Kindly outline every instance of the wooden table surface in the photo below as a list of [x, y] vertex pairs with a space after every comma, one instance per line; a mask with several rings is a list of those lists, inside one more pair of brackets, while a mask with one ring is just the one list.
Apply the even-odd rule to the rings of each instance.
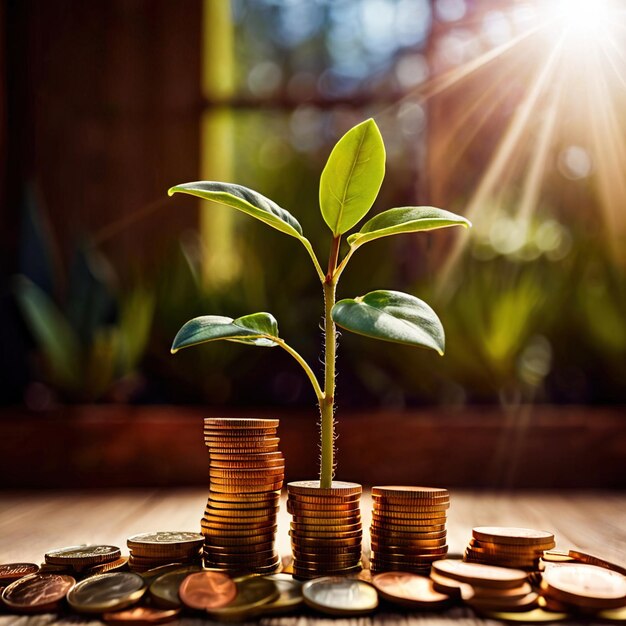
[[[125, 547], [127, 537], [135, 533], [160, 530], [198, 530], [207, 497], [205, 490], [178, 489], [165, 491], [153, 490], [0, 493], [0, 562], [42, 562], [44, 553], [50, 548], [81, 543], [106, 543]], [[460, 554], [469, 540], [472, 526], [497, 525], [521, 526], [554, 531], [558, 548], [577, 548], [626, 565], [626, 492], [526, 492], [516, 493], [458, 492], [452, 491], [448, 523], [450, 554]], [[362, 626], [370, 623], [408, 626], [412, 624], [497, 624], [492, 620], [478, 618], [470, 609], [456, 608], [440, 614], [411, 612], [393, 613], [382, 611], [369, 618], [328, 620], [309, 612], [304, 615], [266, 619], [262, 622], [278, 626], [301, 626], [328, 621], [336, 626]], [[0, 614], [0, 626], [31, 626], [47, 624], [101, 624], [100, 620], [73, 616], [61, 621], [54, 615], [22, 616]], [[289, 555], [288, 516], [283, 505], [279, 519], [278, 548], [282, 554]], [[369, 496], [364, 496], [362, 506], [365, 534], [364, 547], [368, 544], [367, 532], [371, 507]], [[178, 623], [190, 626], [209, 622], [199, 618], [183, 618]]]

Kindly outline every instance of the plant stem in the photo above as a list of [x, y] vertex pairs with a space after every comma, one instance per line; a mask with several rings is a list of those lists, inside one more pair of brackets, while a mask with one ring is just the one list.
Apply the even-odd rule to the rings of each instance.
[[334, 442], [335, 438], [334, 427], [335, 366], [336, 354], [336, 327], [332, 318], [332, 310], [335, 304], [336, 294], [336, 280], [334, 276], [338, 257], [341, 236], [333, 237], [329, 260], [328, 272], [323, 283], [325, 310], [324, 322], [325, 338], [325, 358], [324, 399], [320, 402], [321, 424], [321, 453], [320, 488], [327, 488], [331, 487], [334, 474]]
[[281, 339], [274, 336], [264, 335], [264, 337], [273, 341], [291, 355], [298, 362], [305, 372], [311, 383], [320, 405], [324, 399], [324, 393], [314, 373], [308, 364], [300, 354], [294, 349]]

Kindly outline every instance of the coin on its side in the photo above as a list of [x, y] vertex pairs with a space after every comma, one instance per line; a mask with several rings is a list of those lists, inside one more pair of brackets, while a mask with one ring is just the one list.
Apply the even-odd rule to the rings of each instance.
[[4, 588], [2, 595], [2, 600], [7, 607], [21, 613], [32, 613], [47, 612], [55, 609], [77, 582], [70, 576], [50, 573], [46, 574], [36, 573], [21, 578]]
[[376, 589], [370, 584], [360, 579], [337, 576], [318, 578], [309, 581], [304, 584], [302, 590], [305, 603], [309, 606], [321, 612], [333, 615], [355, 616], [367, 614], [376, 609], [378, 605], [378, 595]]
[[280, 595], [273, 601], [262, 605], [258, 610], [257, 615], [272, 615], [286, 613], [290, 612], [303, 604], [304, 601], [302, 593], [302, 583], [293, 579], [291, 575], [279, 573], [267, 576], [268, 579], [274, 582], [278, 589]]
[[196, 546], [201, 547], [203, 543], [203, 537], [199, 533], [183, 531], [161, 531], [157, 532], [137, 534], [128, 538], [127, 543], [128, 547], [132, 549], [138, 549], [165, 546], [178, 546], [192, 548]]
[[[181, 607], [181, 602], [179, 594], [179, 588], [182, 582], [189, 574], [201, 571], [200, 566], [193, 565], [189, 566], [170, 566], [152, 569], [153, 574], [149, 576], [150, 571], [143, 574], [144, 577], [148, 577], [149, 587], [148, 593], [153, 604], [159, 608], [172, 609]], [[161, 570], [161, 574], [156, 570]]]
[[146, 584], [144, 578], [138, 574], [131, 572], [111, 572], [88, 578], [78, 583], [67, 595], [68, 602], [73, 609], [81, 613], [100, 613], [125, 608], [135, 603], [142, 597], [146, 590]]
[[391, 602], [411, 608], [437, 608], [445, 606], [452, 601], [452, 597], [436, 590], [433, 586], [433, 581], [422, 576], [405, 572], [387, 572], [373, 576], [372, 583], [382, 597]]
[[0, 565], [0, 585], [7, 585], [25, 576], [37, 573], [40, 569], [39, 566], [33, 563], [11, 563]]
[[121, 625], [130, 624], [134, 624], [142, 626], [146, 626], [154, 624], [161, 624], [169, 622], [177, 618], [180, 613], [180, 609], [160, 609], [152, 607], [143, 606], [140, 606], [115, 612], [107, 612], [103, 614], [102, 619], [108, 624], [117, 624]]
[[507, 544], [525, 546], [546, 546], [554, 547], [554, 536], [551, 532], [525, 528], [511, 527], [475, 527], [472, 531], [473, 537], [481, 541], [499, 544]]

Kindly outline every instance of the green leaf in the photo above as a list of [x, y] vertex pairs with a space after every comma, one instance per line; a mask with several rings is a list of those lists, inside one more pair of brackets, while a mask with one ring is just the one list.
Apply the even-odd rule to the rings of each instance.
[[282, 208], [271, 200], [255, 191], [240, 185], [209, 181], [200, 181], [176, 185], [168, 190], [168, 195], [172, 196], [175, 193], [184, 193], [220, 203], [234, 208], [243, 212], [290, 236], [300, 239], [304, 239], [301, 225], [289, 212]]
[[260, 312], [235, 319], [222, 316], [202, 316], [193, 319], [184, 324], [177, 334], [172, 345], [171, 352], [176, 353], [179, 349], [211, 341], [222, 339], [264, 347], [272, 347], [278, 345], [268, 337], [278, 337], [278, 327], [276, 319], [269, 313]]
[[383, 180], [385, 171], [385, 150], [383, 140], [379, 130], [373, 119], [368, 119], [347, 132], [334, 147], [321, 176], [320, 185], [320, 208], [325, 221], [335, 236], [345, 233], [360, 221], [370, 209], [377, 196]]
[[39, 348], [44, 355], [54, 381], [67, 389], [72, 389], [78, 386], [81, 376], [81, 350], [78, 338], [73, 329], [56, 305], [41, 288], [24, 276], [18, 276], [15, 282], [15, 292], [20, 309], [31, 332]]
[[460, 225], [469, 228], [472, 222], [461, 216], [435, 207], [424, 206], [422, 207], [403, 207], [390, 209], [377, 215], [364, 224], [358, 233], [351, 234], [346, 241], [352, 246], [359, 246], [369, 241], [387, 236], [398, 234], [431, 230]]
[[355, 333], [374, 338], [432, 349], [443, 355], [445, 347], [445, 337], [442, 325], [436, 314], [426, 303], [411, 295], [394, 291], [378, 290], [354, 299], [345, 299], [336, 303], [332, 311], [332, 317], [336, 324]]

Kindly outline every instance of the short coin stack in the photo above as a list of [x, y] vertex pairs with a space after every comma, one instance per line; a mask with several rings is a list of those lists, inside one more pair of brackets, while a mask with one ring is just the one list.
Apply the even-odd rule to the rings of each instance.
[[445, 557], [448, 549], [446, 542], [446, 512], [450, 505], [449, 493], [446, 489], [425, 487], [403, 486], [378, 486], [372, 488], [373, 510], [370, 532], [371, 538], [371, 569], [373, 573], [389, 571], [399, 571], [417, 573], [428, 573], [432, 562]]
[[106, 571], [106, 566], [111, 565], [113, 569], [119, 563], [126, 564], [118, 547], [109, 545], [79, 545], [49, 550], [45, 555], [45, 563], [41, 567], [42, 572], [51, 572], [86, 575]]
[[128, 537], [127, 544], [130, 551], [129, 566], [132, 572], [141, 573], [157, 567], [173, 563], [184, 565], [196, 564], [201, 561], [202, 555], [203, 535], [194, 532], [176, 531], [160, 531], [162, 532], [144, 533]]
[[290, 528], [290, 532], [293, 555], [293, 576], [299, 579], [308, 579], [325, 576], [355, 573], [361, 571], [362, 528], [359, 504], [362, 491], [361, 485], [347, 482], [333, 481], [331, 488], [320, 488], [319, 481], [300, 481], [288, 483], [288, 512], [293, 516]]
[[244, 419], [208, 418], [204, 420], [205, 443], [209, 449], [210, 467], [210, 488], [208, 501], [201, 523], [204, 538], [204, 558], [206, 566], [224, 569], [232, 573], [249, 573], [266, 574], [276, 571], [280, 565], [280, 558], [274, 549], [280, 493], [284, 478], [284, 458], [278, 447], [277, 429], [279, 421], [275, 419]]
[[524, 611], [538, 607], [538, 594], [533, 591], [527, 579], [527, 572], [517, 569], [497, 567], [449, 559], [434, 562], [430, 576], [435, 590], [462, 599], [476, 610], [480, 612], [507, 611]]
[[531, 570], [537, 569], [538, 563], [543, 554], [544, 550], [552, 550], [555, 546], [554, 535], [549, 532], [525, 528], [509, 527], [475, 527], [472, 532], [473, 536], [465, 552], [464, 561]]

